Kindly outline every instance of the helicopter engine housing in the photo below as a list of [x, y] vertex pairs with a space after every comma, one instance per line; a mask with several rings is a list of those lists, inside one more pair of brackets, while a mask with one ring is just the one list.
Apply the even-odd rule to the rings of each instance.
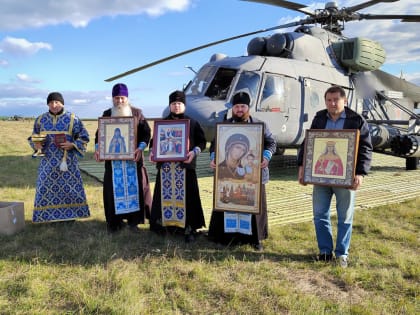
[[350, 72], [369, 71], [377, 70], [385, 62], [386, 54], [382, 45], [377, 42], [364, 38], [359, 37], [348, 39], [338, 42], [332, 44], [332, 47], [340, 63], [344, 66], [348, 68]]
[[248, 44], [247, 49], [248, 55], [265, 55], [266, 53], [266, 38], [264, 37], [254, 37]]
[[267, 37], [256, 37], [251, 40], [248, 44], [247, 49], [248, 55], [270, 56], [275, 57], [288, 57], [293, 49], [293, 39], [286, 33], [276, 33], [272, 35]]

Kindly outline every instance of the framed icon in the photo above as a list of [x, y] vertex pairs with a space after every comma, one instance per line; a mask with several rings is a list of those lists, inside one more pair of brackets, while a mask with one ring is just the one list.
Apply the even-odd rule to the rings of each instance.
[[304, 166], [303, 182], [309, 184], [326, 185], [330, 186], [351, 187], [354, 181], [359, 138], [359, 130], [355, 129], [335, 130], [331, 130], [323, 129], [319, 130], [315, 129], [308, 129], [306, 135], [304, 149]]
[[134, 117], [100, 117], [98, 120], [98, 140], [99, 160], [133, 160], [135, 155], [136, 145], [135, 122]]
[[261, 162], [263, 147], [264, 125], [260, 123], [247, 124], [217, 123], [216, 128], [215, 156], [216, 168], [214, 180], [214, 195], [213, 206], [216, 211], [227, 211], [259, 214], [261, 210], [261, 193], [262, 183]]
[[170, 161], [183, 161], [187, 159], [189, 134], [189, 119], [179, 119], [177, 120], [158, 120], [154, 121], [153, 138], [153, 160], [157, 162]]

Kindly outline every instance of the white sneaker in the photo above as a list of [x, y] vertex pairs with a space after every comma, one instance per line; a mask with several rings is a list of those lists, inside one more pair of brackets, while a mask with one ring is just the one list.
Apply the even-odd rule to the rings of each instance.
[[338, 258], [338, 262], [340, 266], [340, 267], [345, 268], [349, 267], [348, 266], [348, 257], [344, 255], [343, 256], [339, 256]]

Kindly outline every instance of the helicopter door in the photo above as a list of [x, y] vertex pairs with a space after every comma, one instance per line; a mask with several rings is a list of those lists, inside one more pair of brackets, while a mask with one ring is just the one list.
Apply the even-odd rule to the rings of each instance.
[[299, 133], [300, 136], [298, 141], [296, 142], [301, 143], [305, 135], [305, 130], [310, 128], [310, 125], [315, 114], [320, 110], [325, 109], [324, 94], [327, 89], [331, 86], [331, 83], [315, 80], [308, 78], [301, 78], [302, 86], [304, 92], [303, 105], [301, 110], [300, 121], [301, 130]]
[[[258, 95], [258, 88], [260, 84], [261, 79], [261, 75], [257, 72], [247, 71], [243, 71], [238, 73], [237, 77], [236, 82], [233, 83], [234, 87], [231, 93], [231, 97], [237, 93], [243, 91], [241, 92], [246, 92], [250, 95], [251, 101], [250, 108], [250, 112], [253, 113], [256, 109], [255, 105]], [[230, 99], [228, 103], [228, 110], [226, 114], [226, 118], [230, 118], [232, 114]]]
[[259, 100], [257, 103], [255, 116], [261, 120], [266, 121], [278, 144], [286, 146], [293, 142], [299, 129], [298, 122], [300, 99], [300, 84], [298, 80], [294, 78], [276, 74], [268, 73], [264, 74], [259, 94]]
[[286, 112], [285, 95], [284, 84], [282, 76], [274, 75], [266, 75], [263, 84], [260, 102], [259, 101], [258, 111], [267, 112]]

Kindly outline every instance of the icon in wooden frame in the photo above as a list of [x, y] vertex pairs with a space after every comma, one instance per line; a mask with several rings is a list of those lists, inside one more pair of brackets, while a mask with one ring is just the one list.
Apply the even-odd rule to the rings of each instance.
[[136, 148], [135, 121], [134, 117], [100, 117], [98, 120], [98, 140], [99, 160], [133, 160], [134, 158]]
[[154, 122], [153, 139], [153, 160], [157, 162], [172, 161], [183, 161], [187, 159], [189, 134], [189, 119], [178, 119], [176, 120], [157, 120]]
[[214, 194], [213, 206], [216, 211], [227, 211], [259, 214], [261, 210], [261, 191], [262, 185], [261, 160], [263, 147], [264, 123], [243, 124], [219, 123], [216, 126], [216, 154], [215, 158], [216, 164], [216, 168], [214, 182]]
[[308, 129], [306, 133], [304, 149], [304, 166], [303, 182], [307, 184], [311, 184], [346, 187], [348, 188], [353, 186], [358, 148], [359, 134], [359, 130], [355, 129], [334, 130], [320, 129]]

